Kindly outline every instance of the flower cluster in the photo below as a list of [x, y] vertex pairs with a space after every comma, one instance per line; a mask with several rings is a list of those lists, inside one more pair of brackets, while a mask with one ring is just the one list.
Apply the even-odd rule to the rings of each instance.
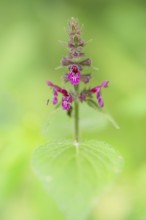
[[62, 108], [65, 110], [69, 110], [73, 99], [72, 100], [72, 95], [65, 89], [63, 89], [58, 86], [53, 84], [52, 82], [48, 81], [47, 82], [48, 86], [52, 87], [53, 91], [53, 103], [55, 106], [58, 102], [58, 93], [61, 93], [62, 95]]
[[105, 81], [103, 82], [99, 85], [93, 88], [85, 89], [81, 91], [79, 91], [79, 86], [81, 82], [85, 83], [85, 84], [90, 82], [91, 78], [91, 74], [87, 73], [88, 74], [82, 74], [83, 69], [87, 66], [91, 66], [91, 59], [88, 58], [84, 59], [82, 58], [86, 55], [82, 52], [83, 47], [85, 46], [85, 42], [84, 41], [81, 37], [81, 32], [78, 21], [77, 19], [71, 18], [69, 22], [69, 31], [68, 29], [69, 36], [69, 40], [67, 44], [67, 45], [69, 49], [69, 54], [65, 57], [63, 58], [61, 62], [62, 66], [63, 66], [67, 67], [68, 71], [69, 72], [64, 75], [63, 79], [65, 83], [69, 82], [70, 84], [74, 86], [74, 91], [70, 91], [53, 84], [52, 82], [48, 81], [47, 80], [47, 85], [51, 87], [53, 90], [53, 103], [55, 106], [58, 102], [58, 94], [60, 93], [62, 96], [62, 108], [68, 111], [73, 108], [72, 107], [72, 102], [85, 102], [89, 103], [90, 102], [95, 103], [93, 99], [93, 94], [96, 93], [96, 96], [98, 103], [99, 106], [103, 108], [104, 104], [101, 93], [101, 89], [104, 88], [108, 87], [108, 85], [109, 81]]

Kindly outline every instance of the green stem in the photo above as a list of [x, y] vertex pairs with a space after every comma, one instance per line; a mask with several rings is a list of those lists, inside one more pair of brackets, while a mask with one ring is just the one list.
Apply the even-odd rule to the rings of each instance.
[[75, 139], [76, 143], [79, 143], [79, 109], [78, 96], [78, 92], [79, 88], [78, 85], [75, 85], [74, 87], [75, 91], [75, 95], [74, 110], [74, 118], [75, 122], [74, 120], [75, 124], [74, 123], [75, 126]]

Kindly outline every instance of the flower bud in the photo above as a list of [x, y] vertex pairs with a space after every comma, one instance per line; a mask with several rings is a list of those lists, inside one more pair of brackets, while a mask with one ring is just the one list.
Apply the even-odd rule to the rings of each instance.
[[63, 66], [67, 66], [73, 64], [73, 62], [67, 58], [65, 57], [64, 57], [61, 62]]
[[79, 63], [79, 65], [84, 66], [90, 66], [91, 64], [91, 59], [88, 58], [84, 60]]
[[81, 77], [81, 81], [85, 83], [88, 83], [91, 79], [91, 74], [82, 74]]

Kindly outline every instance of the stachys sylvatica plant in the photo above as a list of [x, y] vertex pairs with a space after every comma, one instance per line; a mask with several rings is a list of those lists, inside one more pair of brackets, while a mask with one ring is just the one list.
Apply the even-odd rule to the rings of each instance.
[[[123, 162], [122, 157], [108, 144], [103, 141], [91, 140], [87, 140], [85, 141], [79, 140], [79, 106], [81, 102], [85, 102], [90, 106], [94, 108], [103, 108], [104, 104], [102, 94], [102, 89], [107, 88], [109, 83], [108, 79], [96, 85], [93, 88], [88, 85], [90, 82], [92, 76], [88, 73], [83, 73], [83, 71], [86, 66], [91, 67], [91, 59], [85, 57], [84, 51], [82, 51], [86, 43], [81, 36], [81, 29], [77, 19], [71, 18], [69, 21], [69, 27], [68, 29], [69, 39], [67, 43], [69, 50], [69, 54], [62, 59], [61, 63], [66, 69], [63, 79], [66, 85], [68, 83], [72, 85], [72, 89], [63, 88], [51, 81], [47, 81], [47, 85], [52, 89], [53, 95], [52, 104], [59, 106], [61, 105], [63, 110], [67, 111], [67, 114], [74, 117], [74, 129], [75, 131], [74, 140], [66, 140], [62, 138], [62, 141], [55, 140], [39, 147], [34, 151], [33, 158], [33, 167], [36, 174], [40, 177], [46, 188], [50, 193], [64, 214], [64, 219], [75, 220], [84, 220], [88, 219], [89, 215], [92, 215], [92, 210], [96, 200], [105, 189], [110, 186], [113, 181], [121, 170]], [[80, 89], [80, 84], [87, 84], [83, 90]], [[61, 95], [61, 103], [57, 100]]]
[[67, 111], [69, 115], [71, 114], [74, 109], [75, 127], [75, 141], [77, 145], [79, 142], [79, 103], [82, 102], [86, 102], [92, 107], [97, 107], [97, 103], [93, 100], [93, 94], [96, 94], [97, 102], [98, 100], [98, 104], [101, 109], [104, 105], [104, 104], [101, 93], [102, 88], [104, 88], [108, 87], [108, 85], [109, 81], [105, 81], [103, 82], [99, 85], [97, 85], [93, 88], [89, 88], [86, 86], [87, 88], [83, 90], [80, 91], [80, 84], [83, 83], [88, 85], [91, 79], [91, 74], [84, 74], [82, 73], [85, 67], [87, 66], [91, 66], [91, 59], [87, 58], [86, 59], [84, 58], [85, 54], [82, 51], [86, 43], [85, 42], [82, 38], [81, 35], [81, 30], [77, 19], [71, 18], [69, 22], [69, 31], [68, 29], [69, 37], [68, 46], [69, 50], [69, 54], [65, 57], [63, 58], [61, 62], [63, 66], [67, 67], [67, 72], [69, 73], [65, 73], [63, 78], [65, 83], [69, 83], [73, 86], [73, 90], [69, 91], [69, 90], [65, 88], [61, 88], [61, 87], [49, 81], [47, 81], [48, 86], [52, 87], [53, 93], [53, 103], [55, 106], [58, 102], [58, 94], [60, 93], [62, 97], [62, 108]]

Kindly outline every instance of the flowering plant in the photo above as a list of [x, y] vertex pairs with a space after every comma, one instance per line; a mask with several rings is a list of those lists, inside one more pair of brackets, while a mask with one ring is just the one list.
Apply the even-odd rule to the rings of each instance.
[[75, 129], [75, 141], [78, 142], [79, 140], [78, 128], [79, 118], [79, 102], [86, 102], [92, 107], [96, 106], [97, 108], [97, 104], [93, 99], [93, 93], [96, 93], [96, 97], [98, 102], [99, 107], [103, 107], [105, 105], [104, 104], [101, 93], [101, 89], [104, 88], [108, 87], [108, 85], [109, 81], [105, 81], [98, 85], [93, 88], [85, 89], [81, 91], [80, 92], [79, 86], [81, 82], [85, 83], [86, 84], [90, 82], [91, 78], [91, 74], [82, 74], [83, 69], [87, 66], [91, 66], [91, 59], [88, 58], [84, 59], [82, 58], [86, 55], [82, 52], [83, 47], [85, 46], [85, 42], [81, 37], [81, 30], [77, 19], [71, 18], [69, 22], [69, 31], [68, 29], [69, 36], [68, 47], [70, 52], [69, 52], [68, 56], [64, 57], [61, 62], [63, 66], [67, 67], [68, 71], [69, 72], [64, 75], [63, 79], [65, 83], [69, 82], [70, 84], [74, 86], [74, 91], [70, 91], [64, 88], [62, 88], [49, 81], [47, 81], [47, 85], [51, 87], [53, 90], [53, 103], [55, 106], [58, 102], [58, 94], [60, 93], [62, 96], [62, 108], [68, 112], [68, 115], [71, 115], [73, 108], [72, 104], [74, 101], [74, 105]]
[[[105, 81], [98, 85], [92, 88], [86, 88], [80, 91], [80, 83], [88, 84], [91, 79], [91, 75], [82, 73], [84, 67], [91, 66], [91, 61], [89, 58], [83, 59], [85, 54], [81, 51], [85, 45], [85, 43], [81, 37], [81, 31], [77, 19], [71, 18], [69, 22], [69, 40], [68, 42], [69, 52], [68, 56], [64, 57], [61, 62], [63, 66], [67, 67], [67, 72], [64, 76], [63, 79], [65, 83], [69, 83], [73, 86], [73, 90], [63, 88], [47, 80], [47, 84], [53, 91], [53, 105], [59, 106], [58, 99], [59, 93], [63, 97], [61, 102], [63, 110], [67, 111], [68, 115], [71, 116], [74, 112], [75, 142], [73, 143], [67, 140], [59, 141], [49, 141], [49, 143], [44, 144], [35, 150], [33, 157], [33, 166], [36, 173], [41, 179], [44, 184], [64, 213], [69, 220], [86, 220], [91, 213], [93, 201], [95, 201], [95, 197], [100, 195], [102, 190], [104, 190], [108, 184], [110, 185], [122, 168], [122, 158], [110, 145], [102, 141], [90, 140], [86, 140], [79, 143], [79, 102], [85, 102], [94, 108], [102, 108], [104, 104], [101, 92], [102, 88], [108, 87], [108, 81]], [[94, 101], [93, 96], [94, 92], [98, 101]]]

